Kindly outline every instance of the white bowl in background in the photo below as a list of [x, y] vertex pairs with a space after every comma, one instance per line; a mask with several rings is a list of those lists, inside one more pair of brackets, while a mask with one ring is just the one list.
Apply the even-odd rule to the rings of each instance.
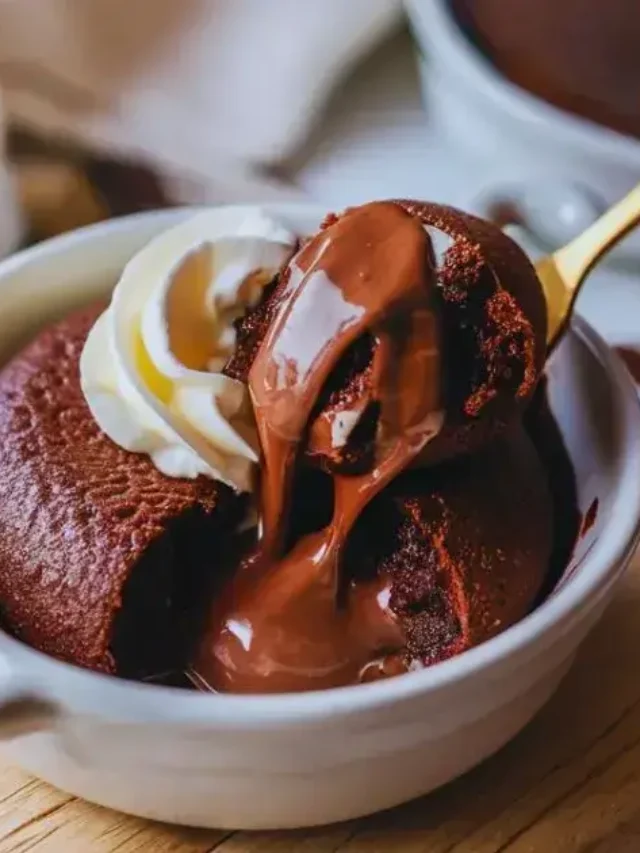
[[[526, 226], [541, 243], [553, 247], [565, 244], [640, 181], [640, 141], [620, 134], [555, 107], [514, 84], [499, 72], [471, 41], [459, 25], [448, 0], [404, 0], [417, 45], [419, 71], [429, 123], [474, 165], [477, 177], [467, 197], [477, 199], [473, 209], [484, 214], [511, 206], [516, 212], [515, 220]], [[640, 233], [630, 236], [610, 255], [611, 261], [640, 262]]]
[[[573, 562], [556, 591], [532, 614], [491, 641], [434, 667], [377, 683], [296, 695], [262, 696], [208, 695], [128, 682], [88, 672], [45, 656], [0, 632], [0, 729], [5, 757], [66, 791], [107, 806], [154, 819], [221, 828], [284, 828], [338, 821], [392, 806], [441, 786], [491, 754], [518, 732], [552, 694], [583, 640], [610, 599], [638, 538], [640, 511], [640, 412], [633, 384], [615, 356], [584, 321], [577, 321], [548, 367], [550, 401], [576, 470], [581, 509], [586, 510], [596, 496], [600, 506], [595, 525], [577, 545]], [[184, 210], [140, 215], [90, 227], [35, 247], [0, 264], [0, 356], [3, 360], [40, 325], [73, 306], [107, 293], [127, 260], [153, 235], [187, 215]], [[325, 212], [309, 206], [273, 204], [264, 208], [302, 234], [314, 230]]]

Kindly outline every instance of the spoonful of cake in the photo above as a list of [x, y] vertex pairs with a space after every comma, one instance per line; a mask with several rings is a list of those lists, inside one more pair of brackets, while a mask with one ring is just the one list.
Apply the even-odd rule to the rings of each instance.
[[569, 321], [575, 300], [586, 277], [600, 259], [640, 222], [640, 184], [606, 212], [594, 223], [565, 246], [536, 263], [536, 271], [545, 296], [548, 317], [547, 336], [549, 350], [553, 349], [563, 333]]
[[[207, 612], [190, 668], [195, 683], [206, 690], [247, 693], [290, 692], [335, 687], [406, 671], [411, 666], [405, 630], [392, 606], [390, 578], [383, 571], [354, 582], [366, 554], [347, 547], [361, 517], [370, 541], [376, 536], [365, 510], [402, 471], [470, 455], [514, 431], [543, 371], [548, 342], [560, 337], [582, 279], [604, 251], [640, 218], [640, 197], [631, 212], [611, 212], [584, 236], [540, 265], [539, 280], [529, 260], [497, 226], [443, 206], [407, 201], [372, 202], [327, 218], [318, 232], [303, 241], [270, 293], [262, 324], [252, 320], [247, 329], [263, 328], [250, 346], [251, 362], [246, 375], [261, 447], [259, 527]], [[304, 471], [312, 464], [329, 477], [324, 511], [302, 530], [296, 523], [305, 490]], [[431, 553], [438, 576], [453, 578], [460, 636], [465, 632], [464, 592], [441, 539]]]

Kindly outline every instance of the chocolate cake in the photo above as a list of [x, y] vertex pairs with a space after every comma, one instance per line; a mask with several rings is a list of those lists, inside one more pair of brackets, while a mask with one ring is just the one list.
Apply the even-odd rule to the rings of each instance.
[[363, 517], [351, 543], [352, 555], [345, 563], [355, 568], [354, 577], [361, 580], [372, 574], [388, 578], [391, 608], [401, 620], [407, 645], [401, 654], [406, 665], [430, 665], [478, 645], [516, 622], [529, 612], [545, 581], [549, 570], [554, 536], [553, 506], [546, 472], [530, 437], [520, 428], [479, 453], [429, 470], [417, 469], [400, 476]]
[[238, 514], [237, 502], [226, 487], [203, 477], [193, 481], [165, 478], [146, 456], [124, 452], [99, 431], [80, 390], [78, 362], [88, 332], [101, 310], [101, 305], [78, 313], [44, 332], [0, 372], [0, 594], [3, 622], [18, 638], [51, 655], [95, 670], [137, 677], [171, 668], [184, 661], [189, 635], [188, 612], [194, 596], [202, 595], [219, 559], [224, 527]]
[[[567, 529], [560, 530], [554, 523], [554, 508], [548, 474], [529, 435], [520, 427], [479, 453], [434, 467], [415, 469], [402, 475], [367, 508], [352, 533], [344, 559], [338, 607], [361, 625], [372, 621], [372, 599], [381, 594], [388, 596], [390, 610], [397, 616], [399, 630], [380, 631], [380, 646], [374, 649], [358, 675], [348, 671], [350, 680], [369, 681], [437, 663], [482, 643], [519, 621], [532, 609], [550, 575], [554, 550], [565, 533], [574, 539], [577, 517], [567, 517]], [[291, 670], [245, 678], [219, 667], [210, 649], [219, 638], [216, 605], [195, 668], [204, 682], [219, 689], [246, 692], [309, 689], [308, 679], [295, 673], [295, 665], [300, 659], [293, 644], [288, 645], [287, 657], [278, 661]], [[294, 615], [304, 613], [314, 632], [323, 633], [317, 622], [323, 617], [315, 600], [312, 614], [300, 600], [293, 607]], [[281, 594], [277, 619], [281, 631], [290, 624], [287, 594]], [[255, 598], [266, 610], [272, 601], [267, 589]], [[564, 566], [570, 553], [565, 537], [563, 552], [556, 554]], [[335, 673], [324, 683], [320, 677], [317, 687], [335, 686]], [[308, 487], [322, 488], [316, 481]]]
[[[236, 324], [234, 351], [223, 370], [248, 386], [262, 452], [257, 530], [237, 532], [247, 502], [213, 478], [181, 479], [161, 474], [147, 454], [124, 451], [100, 430], [81, 390], [79, 361], [87, 336], [103, 306], [94, 306], [45, 331], [0, 372], [0, 596], [4, 626], [33, 647], [80, 666], [128, 677], [157, 680], [163, 673], [183, 671], [202, 689], [243, 692], [283, 692], [340, 686], [393, 675], [444, 660], [492, 637], [530, 612], [550, 582], [554, 565], [565, 564], [574, 536], [573, 493], [559, 492], [542, 460], [559, 458], [557, 446], [541, 448], [538, 409], [522, 424], [545, 362], [546, 309], [533, 268], [519, 249], [495, 227], [449, 208], [416, 202], [377, 202], [328, 218], [319, 233], [307, 239], [254, 306]], [[559, 504], [573, 527], [559, 526]]]

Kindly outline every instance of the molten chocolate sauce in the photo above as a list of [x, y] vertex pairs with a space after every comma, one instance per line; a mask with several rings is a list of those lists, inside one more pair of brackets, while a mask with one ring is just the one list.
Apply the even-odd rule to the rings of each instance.
[[[383, 578], [348, 588], [341, 597], [340, 566], [346, 540], [360, 513], [376, 494], [415, 459], [442, 424], [439, 323], [434, 303], [436, 278], [431, 238], [418, 220], [393, 203], [374, 203], [352, 210], [307, 242], [291, 264], [286, 292], [250, 371], [249, 382], [263, 451], [260, 533], [256, 551], [244, 562], [215, 607], [193, 669], [211, 689], [238, 692], [282, 692], [331, 687], [395, 673], [405, 640], [399, 622], [389, 607], [389, 581]], [[296, 501], [296, 463], [306, 443], [309, 423], [325, 383], [347, 349], [365, 333], [374, 337], [372, 389], [380, 408], [373, 469], [362, 475], [333, 475], [334, 515], [326, 527], [290, 543], [289, 518]]]

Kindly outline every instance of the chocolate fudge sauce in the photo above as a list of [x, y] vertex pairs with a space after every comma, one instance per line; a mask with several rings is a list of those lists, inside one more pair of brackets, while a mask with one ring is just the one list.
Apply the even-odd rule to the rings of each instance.
[[[341, 591], [339, 567], [348, 534], [364, 508], [398, 473], [410, 464], [442, 425], [439, 322], [435, 305], [436, 274], [430, 238], [420, 221], [393, 203], [373, 203], [353, 210], [308, 241], [291, 264], [285, 294], [250, 371], [249, 381], [263, 452], [260, 531], [257, 551], [244, 563], [219, 602], [194, 667], [201, 680], [215, 690], [242, 692], [281, 692], [337, 686], [372, 677], [372, 664], [381, 677], [398, 670], [398, 659], [393, 655], [405, 642], [400, 625], [390, 609], [388, 581], [382, 578]], [[374, 339], [372, 386], [380, 408], [374, 466], [366, 474], [333, 476], [334, 514], [328, 526], [289, 545], [288, 520], [295, 502], [295, 463], [307, 439], [308, 425], [324, 385], [346, 350], [365, 333]]]

